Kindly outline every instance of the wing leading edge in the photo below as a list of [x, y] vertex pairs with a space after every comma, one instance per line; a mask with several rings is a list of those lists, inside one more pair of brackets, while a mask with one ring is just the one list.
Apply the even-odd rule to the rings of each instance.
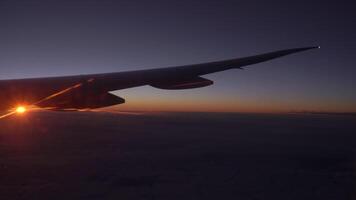
[[[45, 105], [49, 107], [54, 107], [58, 110], [62, 109], [60, 105], [66, 102], [64, 109], [69, 107], [78, 108], [78, 101], [90, 102], [90, 108], [102, 107], [99, 105], [95, 105], [91, 102], [98, 102], [105, 107], [106, 103], [111, 104], [106, 97], [105, 101], [95, 100], [95, 96], [107, 97], [108, 92], [128, 88], [147, 85], [162, 89], [187, 89], [207, 86], [214, 83], [210, 80], [205, 79], [199, 76], [231, 69], [241, 69], [242, 67], [263, 62], [295, 53], [317, 48], [320, 47], [306, 47], [304, 48], [298, 48], [282, 50], [258, 55], [235, 59], [191, 65], [143, 70], [124, 72], [75, 76], [47, 78], [40, 78], [16, 80], [4, 80], [0, 81], [0, 88], [2, 92], [0, 99], [0, 109], [8, 109], [19, 103], [32, 104], [36, 102], [41, 101], [37, 106]], [[120, 98], [120, 104], [125, 101]], [[76, 102], [71, 105], [71, 101]], [[81, 104], [80, 109], [84, 108]]]

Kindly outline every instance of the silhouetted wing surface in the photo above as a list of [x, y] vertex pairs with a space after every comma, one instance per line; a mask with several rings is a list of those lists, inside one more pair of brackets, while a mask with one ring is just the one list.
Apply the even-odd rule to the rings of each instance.
[[73, 76], [46, 78], [40, 78], [16, 80], [4, 80], [0, 81], [0, 88], [2, 95], [0, 98], [0, 109], [7, 109], [12, 107], [17, 104], [26, 104], [35, 105], [39, 107], [51, 107], [55, 109], [76, 109], [97, 108], [109, 106], [125, 102], [122, 98], [111, 95], [107, 92], [128, 88], [147, 85], [162, 89], [187, 89], [207, 86], [213, 84], [213, 82], [199, 76], [235, 68], [239, 69], [245, 66], [267, 61], [290, 54], [316, 48], [319, 47], [307, 47], [305, 48], [299, 48], [283, 50], [254, 56], [208, 63], [144, 70], [113, 73]]

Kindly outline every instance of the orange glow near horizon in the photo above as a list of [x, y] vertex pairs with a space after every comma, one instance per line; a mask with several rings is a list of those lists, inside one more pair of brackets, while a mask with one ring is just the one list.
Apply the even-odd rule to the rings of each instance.
[[241, 99], [235, 98], [228, 99], [224, 98], [220, 99], [213, 99], [207, 100], [190, 98], [187, 94], [187, 98], [183, 99], [175, 99], [168, 96], [162, 97], [163, 96], [154, 97], [156, 96], [141, 98], [128, 98], [126, 103], [108, 108], [108, 110], [148, 112], [229, 112], [252, 113], [284, 113], [308, 111], [315, 112], [356, 112], [352, 104], [340, 103], [334, 103], [322, 104], [318, 102], [293, 102], [266, 100], [246, 101]]

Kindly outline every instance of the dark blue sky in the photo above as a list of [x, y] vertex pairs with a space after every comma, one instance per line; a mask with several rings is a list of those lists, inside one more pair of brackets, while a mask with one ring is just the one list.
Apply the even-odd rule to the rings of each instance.
[[[180, 65], [239, 57], [287, 48], [320, 45], [322, 49], [307, 52], [248, 67], [245, 71], [233, 70], [205, 76], [215, 81], [215, 85], [205, 88], [186, 91], [165, 91], [147, 87], [118, 91], [114, 93], [127, 99], [128, 104], [120, 107], [124, 109], [165, 110], [198, 110], [225, 111], [296, 111], [304, 110], [327, 111], [356, 111], [356, 74], [355, 61], [356, 49], [355, 28], [356, 20], [355, 7], [351, 1], [270, 1], [266, 2], [258, 1], [116, 1], [28, 1], [0, 0], [0, 79], [4, 79], [111, 72]], [[177, 103], [185, 106], [176, 107]]]

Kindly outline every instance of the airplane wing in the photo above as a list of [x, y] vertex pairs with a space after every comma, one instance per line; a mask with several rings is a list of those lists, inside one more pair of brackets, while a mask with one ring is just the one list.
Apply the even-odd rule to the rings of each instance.
[[0, 101], [0, 110], [8, 110], [19, 105], [24, 105], [33, 107], [46, 108], [53, 110], [65, 110], [92, 109], [110, 106], [123, 103], [125, 100], [109, 93], [111, 91], [140, 86], [149, 85], [156, 88], [173, 90], [180, 89], [187, 89], [203, 87], [213, 84], [213, 81], [200, 77], [203, 75], [231, 69], [240, 69], [245, 66], [267, 61], [273, 59], [295, 53], [320, 47], [306, 47], [304, 48], [297, 48], [278, 51], [258, 55], [235, 59], [206, 63], [173, 67], [113, 73], [86, 75], [48, 78], [21, 79], [13, 80], [0, 80], [0, 87], [1, 94]]

